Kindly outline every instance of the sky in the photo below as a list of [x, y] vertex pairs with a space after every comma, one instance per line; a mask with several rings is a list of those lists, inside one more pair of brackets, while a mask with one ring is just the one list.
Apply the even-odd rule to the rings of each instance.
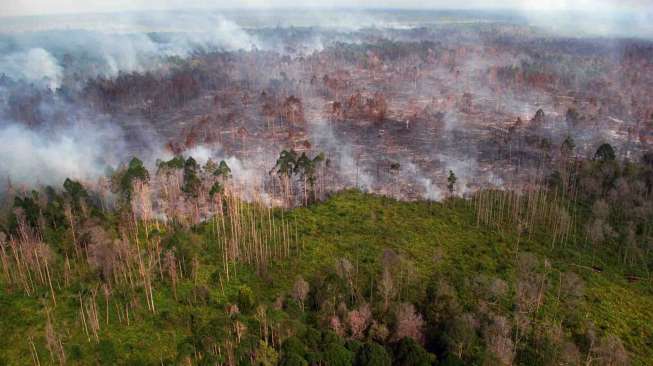
[[0, 16], [16, 16], [106, 12], [127, 11], [164, 10], [186, 8], [316, 8], [324, 7], [367, 8], [409, 8], [432, 9], [511, 9], [522, 11], [596, 11], [603, 12], [626, 11], [653, 13], [653, 0], [493, 0], [472, 0], [468, 1], [434, 0], [306, 0], [299, 1], [285, 0], [127, 0], [0, 0]]

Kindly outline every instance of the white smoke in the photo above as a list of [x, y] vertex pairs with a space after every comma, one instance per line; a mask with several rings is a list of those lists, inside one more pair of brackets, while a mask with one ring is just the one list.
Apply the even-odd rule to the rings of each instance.
[[408, 161], [401, 164], [401, 165], [406, 172], [415, 179], [416, 183], [421, 186], [423, 190], [422, 195], [423, 198], [429, 200], [438, 201], [444, 198], [444, 195], [441, 189], [433, 182], [432, 178], [425, 176], [420, 168], [412, 162]]
[[16, 124], [10, 124], [0, 127], [0, 157], [0, 175], [5, 183], [8, 177], [13, 182], [32, 186], [36, 183], [58, 185], [66, 178], [82, 180], [92, 180], [105, 174], [108, 166], [115, 166], [119, 159], [114, 153], [123, 150], [120, 145], [123, 138], [117, 130], [93, 126], [60, 128], [53, 132], [35, 131]]
[[590, 36], [611, 37], [634, 37], [653, 38], [653, 33], [651, 5], [650, 0], [540, 0], [536, 1], [526, 0], [516, 0], [514, 7], [534, 25], [557, 34], [574, 37]]
[[205, 165], [209, 159], [213, 159], [215, 155], [214, 150], [206, 146], [202, 145], [197, 145], [190, 149], [185, 152], [186, 155], [195, 159], [197, 163], [201, 165]]
[[0, 59], [0, 74], [4, 74], [36, 85], [54, 90], [61, 85], [63, 70], [54, 57], [49, 52], [42, 48], [33, 48], [28, 50], [12, 53]]
[[240, 190], [240, 197], [246, 200], [261, 200], [266, 203], [270, 200], [268, 196], [264, 191], [264, 185], [266, 177], [266, 173], [269, 169], [272, 163], [271, 161], [264, 161], [263, 154], [252, 157], [252, 159], [241, 159], [225, 153], [220, 146], [214, 146], [198, 145], [184, 152], [185, 156], [193, 157], [200, 165], [205, 165], [209, 159], [216, 163], [224, 160], [231, 170], [231, 179], [234, 188]]
[[[191, 17], [166, 13], [145, 18], [125, 15], [114, 15], [115, 19], [99, 18], [93, 22], [67, 23], [51, 23], [48, 28], [40, 28], [33, 24], [38, 31], [25, 30], [20, 32], [0, 29], [0, 52], [11, 50], [5, 57], [0, 56], [0, 72], [12, 78], [55, 89], [60, 86], [65, 75], [98, 76], [116, 77], [120, 72], [142, 72], [154, 70], [164, 65], [168, 57], [187, 57], [197, 50], [224, 50], [228, 51], [249, 50], [262, 47], [261, 42], [234, 22], [219, 15], [197, 14]], [[69, 56], [73, 63], [64, 63], [63, 59]], [[107, 25], [107, 20], [118, 24]]]

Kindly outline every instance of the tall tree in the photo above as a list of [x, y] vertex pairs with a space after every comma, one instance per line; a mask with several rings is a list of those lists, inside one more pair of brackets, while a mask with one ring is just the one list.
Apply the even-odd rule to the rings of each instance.
[[135, 157], [133, 157], [126, 168], [116, 173], [114, 182], [117, 183], [117, 190], [128, 200], [130, 199], [134, 183], [138, 180], [142, 181], [144, 183], [148, 183], [150, 178], [149, 172], [145, 167], [142, 161]]
[[447, 188], [451, 196], [452, 195], [453, 195], [455, 191], [456, 188], [457, 178], [453, 171], [451, 170], [450, 169], [449, 174], [447, 179], [448, 185], [447, 183]]
[[600, 145], [596, 152], [594, 156], [594, 160], [600, 161], [602, 162], [613, 161], [616, 159], [616, 155], [614, 150], [612, 146], [608, 143], [602, 143], [604, 144]]
[[183, 173], [184, 183], [182, 190], [190, 197], [197, 197], [199, 193], [201, 186], [201, 180], [199, 175], [200, 171], [200, 167], [193, 157], [188, 157], [184, 164], [184, 169]]

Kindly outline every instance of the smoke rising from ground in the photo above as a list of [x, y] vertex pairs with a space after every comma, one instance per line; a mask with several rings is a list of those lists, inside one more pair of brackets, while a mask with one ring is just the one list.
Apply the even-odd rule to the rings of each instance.
[[[59, 184], [67, 177], [84, 180], [93, 179], [105, 174], [107, 169], [116, 166], [134, 151], [127, 148], [127, 137], [116, 122], [98, 113], [66, 103], [56, 90], [62, 87], [81, 89], [88, 77], [116, 77], [121, 73], [155, 71], [168, 64], [167, 58], [172, 56], [184, 58], [199, 50], [224, 50], [228, 51], [247, 50], [257, 46], [258, 41], [233, 22], [221, 16], [209, 16], [173, 22], [171, 14], [154, 19], [139, 19], [127, 14], [124, 19], [132, 26], [119, 29], [105, 29], [105, 22], [88, 25], [83, 29], [51, 29], [32, 32], [24, 31], [0, 33], [0, 77], [4, 78], [0, 88], [0, 103], [6, 110], [21, 108], [13, 98], [17, 95], [23, 96], [37, 113], [41, 126], [27, 126], [0, 114], [0, 154], [3, 158], [0, 164], [0, 174], [4, 185], [9, 177], [12, 182], [26, 185], [41, 184]], [[163, 156], [163, 141], [157, 140], [155, 131], [144, 131], [138, 136], [143, 147], [139, 149], [153, 155], [142, 157], [152, 166], [155, 159]], [[165, 24], [183, 32], [155, 34], [149, 32], [147, 21], [160, 25]], [[119, 119], [132, 119], [124, 116]]]
[[145, 19], [131, 15], [124, 15], [124, 23], [114, 29], [99, 20], [97, 24], [74, 24], [72, 29], [64, 25], [52, 25], [52, 29], [45, 29], [38, 31], [14, 31], [6, 28], [4, 33], [0, 33], [0, 53], [6, 56], [0, 58], [0, 74], [29, 82], [46, 85], [53, 90], [61, 85], [63, 77], [77, 75], [84, 77], [104, 76], [115, 77], [121, 72], [143, 72], [157, 69], [164, 65], [169, 57], [186, 57], [199, 50], [224, 50], [228, 51], [247, 50], [261, 46], [260, 42], [234, 22], [219, 15], [194, 16], [191, 18], [167, 14]]
[[32, 48], [13, 53], [0, 58], [0, 74], [12, 76], [20, 80], [53, 90], [57, 89], [61, 84], [63, 76], [63, 70], [56, 59], [47, 51], [42, 48]]
[[125, 150], [122, 142], [124, 138], [117, 129], [88, 124], [82, 124], [45, 131], [31, 130], [18, 124], [6, 124], [0, 126], [0, 155], [2, 159], [0, 163], [0, 177], [4, 177], [3, 184], [9, 179], [14, 183], [29, 186], [36, 184], [58, 185], [67, 178], [83, 180], [92, 180], [107, 173], [107, 169], [117, 164], [121, 159], [120, 152]]

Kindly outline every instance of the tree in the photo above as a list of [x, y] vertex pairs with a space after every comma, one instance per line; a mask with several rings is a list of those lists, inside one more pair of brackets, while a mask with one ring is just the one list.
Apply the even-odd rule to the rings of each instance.
[[302, 339], [304, 343], [309, 349], [316, 350], [320, 348], [323, 344], [322, 339], [322, 333], [318, 330], [312, 326], [308, 326], [302, 336]]
[[380, 323], [372, 319], [372, 323], [369, 329], [368, 336], [373, 340], [381, 343], [385, 342], [390, 334], [390, 332], [385, 324]]
[[345, 331], [342, 323], [340, 319], [337, 315], [332, 315], [329, 319], [329, 328], [339, 336], [344, 336]]
[[113, 244], [113, 242], [107, 232], [99, 225], [93, 225], [85, 228], [83, 232], [83, 238], [86, 243], [87, 253], [87, 261], [92, 269], [97, 270], [105, 282], [109, 282], [111, 280], [111, 276], [116, 265], [117, 254]]
[[157, 160], [156, 164], [158, 168], [159, 171], [166, 170], [175, 170], [182, 169], [184, 168], [185, 160], [183, 156], [179, 155], [178, 155], [167, 161], [165, 161]]
[[66, 205], [62, 196], [58, 194], [53, 187], [47, 186], [45, 189], [45, 194], [47, 198], [47, 204], [43, 213], [49, 225], [54, 228], [62, 227], [66, 225], [65, 209]]
[[428, 337], [428, 349], [446, 349], [447, 343], [443, 336], [447, 335], [451, 326], [451, 322], [457, 315], [461, 313], [461, 307], [458, 300], [458, 296], [454, 287], [450, 285], [444, 279], [436, 278], [429, 283], [426, 290], [426, 299], [423, 311], [426, 319], [427, 329], [426, 333]]
[[596, 152], [594, 156], [594, 160], [600, 161], [603, 162], [614, 161], [616, 158], [615, 152], [613, 148], [610, 144], [606, 143], [605, 143], [601, 145], [600, 145]]
[[285, 185], [286, 194], [291, 194], [291, 179], [293, 175], [298, 175], [303, 182], [304, 190], [304, 201], [306, 205], [309, 200], [309, 191], [315, 198], [315, 185], [317, 178], [316, 173], [319, 166], [325, 159], [323, 152], [312, 158], [311, 158], [303, 152], [300, 156], [292, 149], [289, 151], [283, 150], [276, 162], [275, 166], [270, 173], [275, 172]]
[[221, 160], [216, 170], [213, 172], [214, 176], [218, 177], [222, 177], [223, 179], [227, 179], [231, 177], [231, 170], [230, 168], [224, 160]]
[[295, 336], [291, 336], [284, 341], [281, 346], [281, 350], [284, 354], [288, 354], [293, 353], [303, 356], [305, 353], [305, 346], [301, 340]]
[[424, 321], [421, 315], [415, 309], [414, 305], [409, 303], [403, 303], [398, 306], [396, 317], [396, 323], [395, 338], [398, 339], [409, 337], [422, 344], [424, 343], [424, 334], [423, 336]]
[[322, 153], [318, 154], [315, 158], [311, 159], [304, 152], [296, 161], [294, 168], [294, 173], [299, 175], [302, 180], [303, 180], [305, 204], [308, 203], [308, 190], [314, 195], [314, 188], [317, 177], [316, 176], [316, 172], [319, 165], [324, 159], [324, 154]]
[[486, 327], [484, 334], [485, 342], [488, 350], [489, 364], [504, 365], [511, 365], [513, 361], [515, 348], [511, 336], [511, 324], [504, 316], [494, 316], [491, 323]]
[[214, 182], [209, 191], [209, 196], [212, 198], [216, 196], [214, 195], [222, 194], [224, 190], [224, 189], [223, 185], [219, 182]]
[[82, 203], [86, 201], [89, 197], [88, 193], [81, 183], [67, 178], [64, 182], [63, 186], [66, 194], [70, 199], [72, 203], [76, 210], [80, 209]]
[[573, 155], [575, 148], [575, 143], [572, 137], [568, 135], [563, 142], [560, 149], [561, 150], [561, 154], [563, 158], [567, 158]]
[[239, 289], [237, 301], [239, 309], [245, 313], [252, 311], [255, 307], [256, 303], [252, 290], [247, 286], [241, 286]]
[[276, 366], [279, 360], [279, 356], [275, 349], [269, 345], [266, 341], [260, 340], [257, 348], [255, 351], [255, 355], [254, 366]]
[[604, 200], [603, 199], [599, 199], [593, 203], [592, 208], [592, 213], [593, 217], [597, 219], [606, 220], [609, 218], [610, 212], [610, 207], [608, 203]]
[[280, 154], [279, 158], [277, 160], [273, 172], [276, 168], [276, 173], [281, 176], [282, 175], [289, 177], [292, 175], [296, 168], [295, 167], [297, 163], [297, 153], [293, 149], [289, 150], [291, 151], [283, 150]]
[[98, 343], [96, 347], [97, 351], [98, 360], [97, 360], [100, 365], [115, 365], [118, 359], [118, 355], [113, 342], [110, 340], [103, 339]]
[[628, 354], [625, 349], [621, 340], [616, 336], [612, 335], [608, 335], [602, 339], [599, 345], [597, 352], [602, 364], [612, 366], [624, 366], [629, 364]]
[[282, 115], [285, 120], [293, 124], [301, 124], [305, 122], [304, 111], [302, 101], [298, 98], [294, 96], [290, 96], [282, 103]]
[[361, 306], [360, 305], [359, 309], [350, 311], [348, 315], [348, 319], [351, 337], [355, 339], [362, 339], [364, 335], [365, 331], [369, 326], [373, 317], [369, 304], [365, 304]]
[[184, 169], [183, 173], [184, 183], [182, 190], [187, 196], [196, 198], [198, 196], [201, 185], [201, 180], [199, 176], [200, 167], [193, 157], [189, 157], [184, 164]]
[[398, 366], [428, 366], [433, 365], [436, 361], [435, 355], [429, 353], [411, 337], [405, 337], [398, 342], [395, 352], [395, 360], [394, 364]]
[[641, 162], [649, 168], [652, 168], [653, 170], [653, 151], [650, 151], [646, 152], [642, 155]]
[[210, 157], [205, 164], [203, 168], [203, 171], [209, 174], [214, 174], [217, 169], [218, 169], [218, 166]]
[[583, 296], [584, 292], [584, 283], [581, 277], [575, 273], [570, 271], [559, 274], [562, 276], [560, 283], [560, 289], [559, 293], [562, 301], [564, 303], [571, 307], [575, 307]]
[[292, 193], [292, 183], [291, 178], [294, 173], [297, 162], [298, 157], [296, 152], [291, 149], [290, 151], [284, 150], [280, 153], [279, 157], [276, 162], [275, 166], [270, 173], [271, 175], [274, 171], [280, 180], [282, 185], [282, 194], [284, 194], [286, 199], [289, 201]]
[[532, 123], [538, 124], [542, 124], [546, 121], [546, 117], [544, 112], [542, 109], [538, 109], [535, 114], [533, 118], [531, 120]]
[[323, 360], [326, 365], [333, 366], [350, 366], [353, 364], [354, 354], [349, 350], [340, 344], [336, 343], [329, 343], [326, 347], [323, 353]]
[[300, 339], [295, 336], [291, 336], [284, 341], [281, 346], [281, 350], [282, 356], [281, 360], [280, 365], [289, 366], [307, 366], [308, 363], [304, 357], [306, 353], [305, 346]]
[[18, 216], [21, 216], [31, 228], [37, 228], [40, 216], [39, 193], [35, 191], [32, 191], [30, 196], [19, 197], [19, 196], [14, 197], [14, 202], [13, 206], [14, 210], [10, 218], [10, 222], [9, 226], [11, 231], [15, 232], [18, 228], [18, 224], [20, 219]]
[[448, 183], [447, 188], [451, 196], [452, 195], [453, 195], [456, 188], [457, 177], [456, 176], [452, 170], [449, 170], [449, 174], [447, 180]]
[[364, 343], [363, 347], [358, 351], [356, 356], [355, 363], [356, 366], [389, 366], [393, 363], [391, 357], [384, 347], [374, 342]]
[[301, 356], [297, 354], [293, 353], [291, 353], [284, 356], [279, 364], [281, 366], [308, 366], [308, 362]]
[[126, 169], [121, 172], [120, 171], [116, 177], [118, 182], [118, 189], [128, 201], [130, 200], [134, 182], [137, 180], [139, 180], [144, 183], [148, 183], [150, 178], [149, 173], [145, 167], [142, 161], [135, 157], [134, 156], [129, 163]]
[[309, 292], [310, 287], [308, 283], [300, 276], [296, 281], [293, 287], [292, 296], [295, 300], [299, 302], [303, 312], [304, 310], [304, 303]]
[[477, 338], [477, 330], [480, 324], [479, 323], [472, 313], [465, 313], [455, 317], [448, 328], [447, 335], [448, 340], [449, 352], [456, 355], [460, 359], [462, 360], [466, 352], [470, 351]]
[[380, 279], [377, 285], [379, 291], [384, 301], [383, 309], [386, 311], [392, 298], [395, 297], [396, 289], [392, 275], [388, 267], [384, 268]]

